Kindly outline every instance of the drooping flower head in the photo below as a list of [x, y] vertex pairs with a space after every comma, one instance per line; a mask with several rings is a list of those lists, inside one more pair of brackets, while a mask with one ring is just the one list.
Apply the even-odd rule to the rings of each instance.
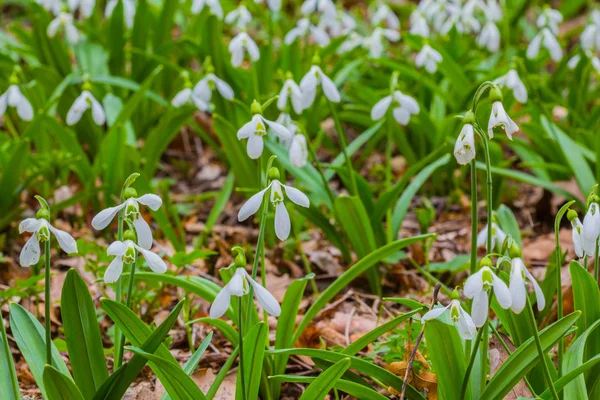
[[291, 29], [286, 35], [283, 42], [287, 45], [290, 45], [298, 39], [298, 38], [309, 37], [318, 45], [322, 47], [326, 46], [330, 43], [330, 39], [328, 35], [323, 28], [313, 25], [308, 18], [302, 18], [297, 22], [297, 26]]
[[600, 233], [600, 207], [598, 203], [598, 198], [592, 194], [587, 213], [584, 218], [582, 226], [582, 232], [581, 236], [583, 249], [587, 255], [592, 256], [596, 254], [596, 246]]
[[528, 97], [528, 93], [526, 88], [515, 69], [510, 69], [506, 74], [493, 81], [500, 87], [506, 87], [512, 90], [515, 98], [519, 103], [523, 104], [527, 102]]
[[251, 61], [254, 62], [258, 61], [260, 57], [260, 52], [258, 47], [252, 38], [245, 32], [241, 32], [233, 38], [229, 44], [228, 49], [231, 55], [231, 62], [234, 67], [240, 67], [242, 64], [246, 53], [248, 54]]
[[32, 120], [34, 113], [33, 109], [30, 103], [20, 90], [17, 79], [11, 77], [10, 82], [11, 83], [7, 90], [0, 96], [0, 117], [5, 114], [9, 106], [15, 108], [19, 117], [26, 121]]
[[[496, 249], [500, 251], [508, 235], [500, 228], [496, 222], [492, 222], [492, 249]], [[487, 225], [478, 233], [477, 240], [477, 247], [485, 246], [487, 242], [488, 232], [489, 226]]]
[[455, 143], [454, 154], [457, 161], [460, 165], [466, 165], [474, 159], [476, 155], [474, 132], [474, 115], [472, 111], [468, 111], [465, 115], [463, 119], [464, 124]]
[[306, 16], [316, 12], [327, 18], [335, 17], [336, 11], [336, 7], [332, 0], [305, 0], [301, 7], [301, 13]]
[[489, 292], [492, 288], [500, 306], [505, 309], [509, 308], [512, 304], [511, 295], [507, 285], [490, 269], [491, 261], [486, 256], [481, 263], [483, 266], [475, 273], [468, 278], [464, 287], [464, 293], [467, 298], [473, 299], [472, 312], [473, 321], [477, 327], [481, 327], [487, 319], [489, 311]]
[[219, 20], [223, 18], [223, 11], [219, 0], [193, 0], [191, 10], [193, 14], [199, 14], [203, 10], [205, 6], [207, 6], [211, 14], [216, 16]]
[[60, 12], [57, 17], [53, 19], [50, 23], [47, 28], [47, 36], [52, 39], [61, 29], [64, 30], [67, 41], [72, 45], [78, 44], [80, 38], [80, 34], [77, 28], [75, 27], [73, 15], [67, 12]]
[[582, 33], [580, 39], [581, 46], [585, 52], [586, 51], [600, 50], [600, 10], [593, 10], [591, 14], [589, 22]]
[[427, 72], [434, 74], [437, 70], [437, 65], [442, 61], [442, 57], [440, 53], [434, 49], [428, 44], [425, 44], [421, 50], [417, 55], [415, 59], [415, 65], [420, 68], [424, 66]]
[[121, 1], [123, 5], [123, 12], [126, 26], [129, 30], [133, 27], [136, 11], [136, 0], [110, 0], [106, 4], [105, 13], [105, 17], [107, 18], [111, 17], [113, 12], [119, 1]]
[[306, 138], [303, 134], [299, 133], [294, 135], [291, 141], [289, 149], [289, 157], [291, 164], [295, 167], [300, 168], [304, 167], [307, 163], [308, 157], [308, 150]]
[[539, 54], [542, 46], [544, 46], [550, 55], [551, 59], [556, 62], [560, 61], [563, 56], [563, 52], [559, 42], [555, 36], [550, 29], [546, 27], [541, 30], [533, 39], [529, 44], [527, 48], [526, 55], [528, 59], [535, 59]]
[[410, 15], [410, 34], [417, 35], [426, 38], [430, 38], [430, 30], [426, 16], [424, 14], [420, 8], [416, 8]]
[[84, 112], [88, 110], [91, 110], [93, 120], [97, 125], [102, 126], [106, 121], [106, 116], [103, 108], [101, 104], [90, 91], [91, 87], [86, 81], [83, 87], [83, 91], [76, 99], [69, 110], [66, 117], [66, 121], [68, 125], [73, 125], [79, 122]]
[[313, 65], [310, 69], [304, 76], [300, 82], [300, 87], [303, 97], [303, 108], [306, 109], [311, 107], [315, 99], [318, 87], [321, 86], [323, 93], [328, 100], [335, 103], [340, 102], [340, 94], [335, 84], [321, 69], [318, 65]]
[[573, 210], [569, 210], [567, 214], [567, 219], [571, 222], [572, 228], [572, 238], [575, 254], [576, 252], [577, 257], [582, 258], [586, 255], [583, 247], [583, 237], [582, 239], [583, 231], [583, 226], [581, 222], [578, 217], [577, 212]]
[[390, 7], [385, 4], [380, 4], [377, 8], [371, 19], [372, 26], [376, 26], [385, 21], [387, 27], [393, 30], [400, 30], [400, 23], [398, 18], [390, 8]]
[[277, 106], [280, 111], [285, 111], [288, 104], [288, 99], [290, 103], [291, 103], [292, 107], [297, 114], [301, 114], [303, 110], [303, 95], [299, 85], [295, 83], [291, 74], [292, 73], [288, 73], [287, 78], [279, 94], [277, 101]]
[[494, 128], [500, 127], [504, 130], [508, 138], [512, 140], [512, 135], [517, 132], [519, 128], [508, 115], [505, 110], [502, 103], [502, 94], [500, 88], [495, 85], [490, 89], [490, 100], [492, 103], [492, 109], [488, 125], [488, 135], [490, 139], [493, 138], [494, 132]]
[[68, 0], [67, 3], [70, 11], [73, 13], [78, 9], [80, 10], [81, 14], [84, 18], [89, 18], [93, 13], [95, 5], [95, 0]]
[[392, 113], [395, 120], [400, 124], [404, 126], [408, 125], [409, 122], [412, 115], [416, 115], [420, 112], [420, 108], [415, 99], [410, 96], [403, 94], [400, 90], [395, 90], [392, 94], [383, 98], [374, 105], [371, 111], [371, 118], [374, 120], [379, 120], [383, 118], [390, 106], [394, 103], [394, 107]]
[[513, 257], [511, 262], [510, 283], [509, 290], [511, 295], [512, 301], [511, 309], [518, 314], [523, 310], [526, 304], [527, 296], [526, 280], [530, 281], [533, 285], [536, 296], [538, 309], [540, 311], [545, 308], [545, 298], [541, 288], [531, 273], [527, 269], [523, 261], [520, 257]]
[[248, 9], [244, 5], [240, 5], [239, 7], [233, 10], [226, 15], [225, 20], [225, 24], [233, 25], [237, 27], [242, 30], [245, 30], [247, 26], [252, 20], [252, 16]]
[[452, 301], [445, 307], [441, 307], [435, 308], [429, 311], [422, 317], [421, 322], [424, 323], [429, 320], [436, 319], [446, 312], [450, 312], [450, 318], [453, 323], [458, 329], [460, 335], [463, 339], [468, 340], [472, 339], [475, 335], [476, 331], [476, 327], [470, 315], [462, 308], [458, 299], [458, 294], [455, 290], [452, 297]]
[[252, 119], [241, 127], [237, 133], [237, 140], [248, 139], [247, 146], [247, 153], [250, 158], [255, 159], [259, 158], [263, 151], [264, 145], [264, 141], [263, 137], [267, 134], [267, 126], [272, 129], [275, 134], [282, 140], [287, 141], [291, 139], [291, 133], [286, 127], [277, 122], [268, 120], [262, 116], [262, 109], [259, 103], [255, 99], [251, 107], [251, 111], [253, 115]]
[[559, 24], [563, 22], [563, 17], [560, 11], [553, 9], [549, 7], [544, 7], [544, 8], [538, 17], [536, 21], [537, 26], [541, 29], [547, 27], [555, 35], [557, 35], [559, 31]]
[[214, 68], [210, 57], [207, 58], [204, 64], [206, 72], [206, 75], [201, 80], [197, 82], [193, 89], [193, 95], [202, 100], [203, 103], [210, 104], [215, 88], [223, 98], [229, 101], [233, 100], [234, 96], [234, 91], [228, 83], [218, 77], [214, 73]]
[[370, 35], [364, 38], [362, 45], [365, 48], [369, 50], [369, 56], [376, 59], [380, 58], [384, 55], [385, 51], [385, 45], [384, 38], [391, 42], [397, 42], [400, 38], [400, 33], [396, 30], [377, 27], [373, 31]]

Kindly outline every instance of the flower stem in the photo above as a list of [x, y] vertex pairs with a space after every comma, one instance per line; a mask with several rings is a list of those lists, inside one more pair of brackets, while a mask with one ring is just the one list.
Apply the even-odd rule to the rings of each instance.
[[[556, 243], [555, 252], [556, 258], [555, 263], [557, 286], [557, 319], [561, 320], [563, 316], [562, 280], [561, 272], [562, 266], [562, 250], [559, 239], [560, 219], [562, 216], [559, 211], [555, 221], [555, 245]], [[557, 356], [558, 364], [558, 376], [560, 379], [562, 372], [562, 364], [565, 347], [564, 337], [560, 337], [558, 344], [558, 352]]]
[[131, 305], [133, 290], [133, 284], [135, 279], [136, 261], [133, 261], [130, 265], [130, 269], [129, 282], [126, 300], [126, 306], [131, 309]]
[[[115, 370], [119, 368], [122, 364], [123, 356], [124, 339], [123, 335], [115, 324], [115, 332], [114, 330], [115, 338], [114, 367]], [[124, 212], [123, 208], [118, 215], [118, 240], [122, 242], [123, 240], [123, 234]], [[116, 283], [115, 297], [115, 301], [122, 303], [122, 277], [120, 277]], [[121, 203], [123, 200], [122, 195], [121, 197]]]
[[50, 270], [50, 241], [46, 240], [44, 243], [45, 261], [45, 321], [46, 353], [46, 363], [52, 367], [51, 326], [51, 321], [50, 317], [51, 311], [51, 294], [50, 287], [51, 283]]
[[[393, 129], [391, 119], [388, 115], [387, 122], [388, 127], [387, 132], [386, 154], [385, 185], [386, 191], [390, 190], [392, 183], [392, 176], [391, 163], [393, 142], [392, 137]], [[388, 243], [392, 243], [393, 239], [392, 212], [391, 208], [386, 209], [386, 225], [387, 231], [386, 231]]]
[[346, 136], [333, 103], [328, 100], [330, 107], [332, 116], [334, 120], [337, 134], [339, 139], [342, 152], [344, 155], [345, 162], [348, 170], [349, 178], [353, 195], [359, 195], [355, 174], [352, 164], [347, 151], [347, 147]]
[[[242, 393], [242, 399], [246, 400], [246, 389], [244, 373], [243, 368], [243, 352], [244, 354], [243, 345], [243, 337], [244, 339], [243, 330], [243, 296], [238, 296], [238, 326], [239, 348], [239, 366], [238, 368], [240, 376]], [[252, 297], [249, 298], [252, 299]]]
[[473, 275], [477, 270], [477, 247], [478, 225], [478, 218], [477, 195], [477, 178], [476, 159], [471, 160], [471, 261], [470, 271]]
[[549, 368], [546, 362], [546, 358], [541, 343], [539, 336], [538, 329], [535, 319], [533, 308], [528, 297], [526, 307], [534, 338], [539, 357], [542, 364], [545, 378], [548, 385], [552, 394], [553, 400], [559, 400], [558, 395], [550, 374]]
[[471, 372], [475, 362], [475, 360], [479, 346], [478, 345], [482, 338], [483, 333], [488, 323], [487, 319], [483, 326], [479, 330], [475, 339], [468, 365], [465, 374], [462, 384], [461, 388], [461, 392], [460, 399], [464, 399], [465, 397], [468, 384]]
[[594, 277], [596, 282], [598, 282], [599, 276], [599, 247], [600, 243], [597, 239], [596, 244], [595, 250], [594, 267]]
[[[297, 251], [300, 255], [303, 264], [307, 274], [309, 275], [313, 273], [310, 264], [310, 262], [306, 256], [302, 248], [302, 244], [295, 225], [293, 225], [292, 230], [293, 233]], [[310, 280], [313, 293], [315, 297], [319, 295], [319, 293], [314, 277]]]

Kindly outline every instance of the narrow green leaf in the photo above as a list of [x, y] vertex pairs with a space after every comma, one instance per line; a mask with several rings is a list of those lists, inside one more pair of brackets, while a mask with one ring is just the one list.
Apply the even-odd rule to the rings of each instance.
[[350, 366], [351, 362], [350, 358], [344, 358], [320, 374], [305, 390], [299, 400], [322, 400], [324, 398]]
[[[358, 399], [371, 400], [388, 400], [389, 398], [369, 387], [358, 383], [343, 379], [339, 379], [333, 386], [336, 390], [342, 391]], [[268, 378], [279, 383], [284, 382], [307, 383], [313, 383], [318, 377], [299, 376], [293, 375], [275, 375]]]
[[[596, 356], [575, 368], [571, 370], [566, 373], [554, 383], [555, 389], [559, 392], [568, 384], [574, 379], [578, 377], [579, 375], [584, 373], [599, 363], [600, 363], [600, 354], [596, 355]], [[552, 399], [552, 394], [549, 387], [539, 397], [544, 400], [548, 400]]]
[[263, 322], [259, 322], [244, 335], [244, 345], [243, 361], [246, 390], [246, 399], [258, 399], [258, 394], [260, 386], [265, 351], [265, 347], [268, 331], [267, 325]]
[[13, 400], [21, 400], [19, 385], [17, 378], [16, 371], [5, 328], [3, 317], [0, 314], [0, 340], [1, 338], [0, 349], [0, 399]]
[[47, 395], [47, 400], [85, 400], [79, 389], [70, 377], [62, 373], [55, 368], [49, 365], [46, 365], [43, 374], [43, 380]]
[[239, 341], [238, 334], [237, 330], [231, 325], [222, 319], [213, 319], [209, 317], [202, 317], [189, 322], [188, 324], [199, 323], [205, 323], [211, 325], [220, 330], [223, 335], [226, 339], [230, 341], [233, 346], [237, 346]]
[[[578, 338], [573, 342], [571, 344], [568, 350], [565, 354], [563, 364], [563, 375], [577, 368], [583, 364], [584, 360], [586, 345], [590, 345], [592, 343], [588, 343], [588, 338], [591, 338], [591, 335], [596, 329], [600, 323], [600, 320], [596, 320], [590, 327], [580, 334]], [[566, 399], [588, 400], [588, 395], [584, 376], [579, 376], [564, 387], [564, 395]]]

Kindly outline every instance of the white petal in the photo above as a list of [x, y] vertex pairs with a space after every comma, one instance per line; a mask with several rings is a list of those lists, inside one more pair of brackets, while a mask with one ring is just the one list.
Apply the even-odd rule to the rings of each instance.
[[160, 274], [166, 272], [167, 268], [166, 263], [158, 255], [151, 251], [145, 249], [138, 246], [134, 247], [141, 252], [146, 260], [147, 263], [153, 272]]
[[482, 282], [483, 269], [481, 269], [475, 273], [468, 278], [463, 288], [463, 292], [466, 297], [470, 299], [474, 298], [477, 294], [483, 290], [483, 280]]
[[286, 195], [290, 200], [296, 204], [306, 208], [310, 207], [310, 202], [308, 198], [304, 193], [297, 189], [293, 187], [281, 184], [285, 190]]
[[332, 80], [324, 74], [321, 74], [321, 85], [324, 93], [328, 100], [332, 102], [336, 103], [340, 102], [340, 94], [337, 88]]
[[92, 108], [92, 116], [95, 123], [100, 126], [104, 125], [106, 121], [106, 118], [105, 113], [102, 106], [96, 99], [92, 98], [91, 101], [92, 105], [91, 110]]
[[111, 243], [107, 249], [107, 253], [108, 255], [121, 256], [125, 254], [128, 246], [125, 242], [119, 241], [114, 241], [116, 242]]
[[410, 114], [407, 110], [407, 109], [400, 107], [398, 107], [393, 109], [393, 115], [395, 120], [400, 124], [404, 126], [405, 126], [409, 123], [410, 119]]
[[510, 284], [509, 290], [511, 295], [512, 301], [511, 309], [518, 314], [522, 312], [526, 304], [527, 294], [522, 274], [522, 270], [526, 268], [520, 258], [514, 258], [511, 263]]
[[137, 241], [140, 247], [147, 249], [151, 249], [153, 241], [152, 234], [151, 230], [148, 224], [141, 215], [140, 217], [132, 221], [137, 235]]
[[385, 97], [376, 103], [373, 107], [371, 111], [371, 118], [374, 120], [380, 120], [386, 113], [390, 106], [393, 99], [391, 95]]
[[291, 133], [288, 128], [276, 122], [267, 120], [268, 119], [263, 118], [262, 119], [274, 132], [280, 139], [287, 140], [291, 139]]
[[210, 318], [215, 319], [219, 318], [224, 315], [228, 308], [229, 308], [231, 295], [224, 287], [217, 295], [215, 299], [212, 304], [209, 312]]
[[252, 61], [258, 61], [260, 57], [260, 52], [258, 47], [254, 41], [250, 38], [249, 38], [246, 43], [246, 48], [249, 54]]
[[266, 192], [270, 186], [252, 196], [241, 208], [238, 214], [238, 221], [244, 221], [252, 215], [256, 213], [262, 204], [263, 198]]
[[158, 196], [154, 194], [145, 194], [135, 199], [138, 203], [148, 206], [151, 210], [156, 211], [161, 207], [162, 203], [162, 199]]
[[26, 219], [22, 221], [19, 225], [19, 232], [20, 234], [24, 232], [35, 232], [39, 229], [41, 225], [41, 221], [35, 218], [26, 218]]
[[68, 42], [73, 45], [74, 44], [78, 43], [79, 39], [79, 32], [75, 26], [71, 23], [67, 23], [66, 25], [65, 23], [65, 31], [67, 39]]
[[51, 21], [47, 28], [47, 36], [51, 38], [55, 36], [59, 29], [61, 25], [61, 20], [57, 17]]
[[8, 104], [7, 105], [8, 97], [6, 92], [0, 96], [0, 116], [3, 116], [6, 112], [6, 111]]
[[16, 108], [18, 116], [25, 121], [29, 121], [32, 120], [34, 114], [33, 109], [31, 105], [27, 99], [23, 96], [18, 104]]
[[470, 316], [461, 308], [459, 310], [460, 314], [458, 322], [459, 333], [463, 339], [470, 340], [475, 336], [476, 331], [476, 327], [474, 322]]
[[507, 309], [512, 306], [512, 301], [511, 294], [508, 287], [504, 282], [504, 281], [494, 274], [493, 275], [493, 279], [492, 283], [494, 290], [494, 294], [498, 302], [502, 308]]
[[537, 57], [539, 53], [541, 45], [542, 38], [542, 34], [540, 33], [539, 32], [529, 44], [527, 48], [526, 55], [528, 59], [533, 59]]
[[26, 243], [22, 249], [20, 255], [20, 262], [21, 266], [26, 267], [37, 264], [40, 258], [40, 247], [39, 242], [35, 233], [34, 233]]
[[249, 137], [247, 144], [247, 152], [248, 156], [252, 159], [258, 159], [261, 155], [263, 151], [264, 145], [263, 137], [254, 134]]
[[279, 202], [276, 207], [275, 218], [275, 228], [276, 236], [282, 241], [286, 240], [289, 236], [291, 228], [291, 224], [289, 215], [287, 210], [283, 202]]
[[245, 287], [245, 272], [244, 268], [238, 268], [226, 286], [226, 288], [231, 295], [239, 296], [239, 297], [243, 296], [246, 292]]
[[271, 315], [278, 317], [281, 312], [281, 308], [279, 304], [272, 294], [265, 288], [259, 284], [246, 273], [248, 280], [254, 289], [254, 293], [260, 305]]
[[245, 124], [238, 130], [237, 135], [238, 140], [249, 138], [254, 133], [256, 125], [256, 121], [254, 116], [250, 121]]
[[489, 312], [489, 301], [488, 294], [485, 290], [481, 290], [476, 294], [474, 298], [471, 312], [471, 316], [474, 323], [476, 327], [482, 327], [487, 319]]
[[84, 95], [80, 95], [74, 102], [67, 114], [66, 119], [66, 123], [71, 126], [79, 122], [82, 116], [84, 111], [87, 110], [88, 106], [87, 100]]
[[217, 89], [221, 95], [221, 96], [227, 100], [232, 100], [234, 97], [234, 92], [230, 85], [228, 84], [224, 81], [220, 79], [215, 77], [214, 80]]
[[49, 224], [48, 225], [49, 229], [56, 238], [61, 248], [68, 254], [78, 253], [77, 244], [74, 238], [68, 233], [64, 231], [55, 228]]
[[423, 323], [428, 320], [435, 319], [442, 315], [450, 306], [449, 304], [448, 306], [435, 308], [429, 311], [425, 314], [423, 316], [421, 320], [422, 324]]
[[189, 101], [190, 98], [192, 93], [192, 89], [190, 88], [184, 88], [184, 89], [177, 93], [171, 102], [174, 107], [179, 107], [185, 104]]
[[105, 283], [114, 283], [118, 281], [122, 273], [123, 265], [122, 256], [116, 256], [111, 262], [107, 268], [104, 275], [104, 279]]
[[527, 277], [531, 282], [533, 285], [536, 296], [537, 302], [538, 310], [541, 311], [545, 308], [545, 298], [542, 290], [536, 280], [530, 272], [529, 272], [525, 267], [524, 272]]
[[115, 216], [127, 203], [124, 203], [114, 207], [110, 207], [104, 210], [103, 210], [94, 217], [91, 223], [94, 229], [101, 230], [105, 228], [113, 220]]

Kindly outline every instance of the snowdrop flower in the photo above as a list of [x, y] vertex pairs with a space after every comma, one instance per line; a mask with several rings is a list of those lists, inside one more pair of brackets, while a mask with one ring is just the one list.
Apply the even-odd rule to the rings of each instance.
[[306, 137], [302, 134], [295, 134], [292, 139], [289, 149], [289, 157], [291, 164], [295, 167], [300, 168], [304, 167], [307, 163], [308, 155], [308, 150], [307, 146]]
[[353, 50], [358, 47], [363, 45], [365, 38], [359, 34], [355, 32], [351, 32], [343, 43], [339, 46], [337, 50], [338, 54], [342, 54]]
[[[267, 187], [254, 195], [242, 206], [238, 214], [238, 221], [242, 222], [257, 212], [263, 202], [263, 198], [266, 192], [270, 189], [270, 202], [275, 208], [275, 219], [274, 223], [276, 236], [282, 241], [286, 240], [289, 236], [291, 228], [291, 224], [289, 215], [284, 203], [284, 194], [282, 188], [285, 189], [285, 195], [294, 203], [300, 206], [308, 208], [310, 204], [308, 197], [298, 189], [283, 184], [277, 179], [273, 179]], [[271, 169], [278, 172], [276, 169]]]
[[524, 309], [526, 303], [527, 295], [526, 283], [525, 279], [529, 280], [533, 285], [537, 300], [538, 311], [545, 309], [545, 299], [541, 288], [535, 279], [527, 269], [520, 257], [512, 258], [511, 264], [510, 283], [509, 291], [511, 295], [512, 301], [511, 309], [518, 314]]
[[583, 226], [577, 215], [577, 213], [573, 210], [568, 210], [567, 216], [572, 226], [572, 239], [574, 247], [575, 252], [578, 258], [584, 258], [585, 254], [583, 247], [583, 240], [582, 236], [583, 230]]
[[[126, 26], [129, 30], [133, 27], [136, 10], [136, 0], [121, 0], [123, 4], [123, 12]], [[111, 16], [115, 8], [120, 0], [109, 0], [106, 5], [105, 13], [105, 17], [108, 18]]]
[[419, 106], [415, 99], [397, 90], [390, 95], [385, 97], [374, 105], [371, 111], [371, 118], [374, 120], [379, 120], [384, 117], [387, 111], [394, 101], [397, 106], [392, 111], [394, 119], [400, 124], [405, 126], [409, 123], [411, 115], [417, 115], [420, 111]]
[[68, 4], [69, 10], [73, 13], [79, 8], [81, 15], [85, 18], [89, 18], [93, 13], [95, 5], [95, 0], [68, 0]]
[[581, 46], [584, 50], [590, 51], [595, 49], [600, 51], [600, 10], [593, 10], [591, 16], [591, 21], [585, 28], [580, 38]]
[[554, 35], [557, 35], [559, 31], [559, 24], [563, 21], [563, 17], [561, 13], [557, 10], [548, 7], [543, 9], [541, 13], [538, 17], [536, 22], [537, 26], [541, 29], [541, 28], [548, 27]]
[[289, 99], [291, 103], [294, 110], [297, 114], [301, 114], [303, 110], [303, 95], [301, 90], [299, 86], [293, 80], [290, 75], [286, 80], [279, 94], [277, 101], [277, 106], [279, 110], [283, 111], [285, 110]]
[[19, 233], [29, 232], [33, 234], [22, 249], [20, 255], [20, 264], [24, 267], [28, 267], [37, 264], [40, 258], [40, 242], [44, 242], [50, 240], [51, 233], [55, 236], [60, 247], [68, 254], [77, 253], [77, 244], [74, 238], [68, 233], [54, 227], [48, 222], [49, 216], [49, 212], [45, 209], [41, 209], [35, 218], [28, 218], [22, 221], [19, 226]]
[[400, 30], [400, 23], [398, 18], [390, 8], [385, 4], [381, 4], [373, 15], [371, 19], [372, 25], [376, 26], [380, 24], [381, 22], [385, 22], [388, 28], [395, 30]]
[[586, 254], [592, 256], [596, 254], [596, 245], [598, 238], [600, 235], [600, 207], [596, 201], [592, 201], [584, 218], [582, 226], [582, 246]]
[[285, 141], [290, 140], [291, 134], [289, 130], [284, 126], [276, 122], [268, 120], [262, 116], [262, 109], [256, 100], [252, 104], [251, 109], [253, 116], [251, 120], [245, 124], [238, 130], [237, 135], [238, 140], [248, 139], [247, 146], [247, 154], [252, 159], [256, 159], [260, 157], [263, 151], [264, 145], [263, 137], [267, 134], [266, 126], [272, 129], [275, 134], [281, 139]]
[[175, 95], [171, 102], [174, 107], [180, 107], [186, 104], [194, 104], [199, 110], [204, 112], [209, 110], [209, 103], [206, 99], [202, 97], [189, 87], [185, 87]]
[[51, 21], [47, 28], [47, 33], [48, 37], [53, 38], [58, 32], [60, 28], [64, 29], [66, 37], [68, 42], [72, 45], [76, 44], [79, 40], [79, 32], [75, 26], [73, 22], [73, 15], [65, 12], [60, 12], [56, 18]]
[[122, 273], [123, 268], [123, 264], [131, 264], [135, 262], [138, 250], [144, 257], [148, 265], [153, 272], [160, 274], [166, 273], [167, 267], [166, 263], [155, 253], [139, 246], [132, 240], [126, 240], [124, 241], [115, 241], [107, 248], [107, 254], [115, 257], [111, 262], [105, 271], [104, 278], [105, 283], [114, 283], [118, 281]]
[[118, 206], [108, 208], [103, 210], [92, 219], [92, 227], [97, 230], [102, 230], [112, 221], [119, 211], [124, 210], [124, 216], [132, 222], [136, 232], [139, 246], [144, 249], [150, 249], [152, 245], [152, 232], [148, 224], [141, 215], [139, 208], [139, 204], [147, 205], [153, 211], [158, 210], [162, 204], [162, 200], [159, 196], [152, 194], [146, 194], [136, 198], [137, 194], [133, 188], [128, 188], [125, 194], [127, 200]]
[[487, 48], [489, 52], [497, 52], [500, 47], [500, 33], [498, 28], [493, 21], [486, 22], [477, 39], [477, 44], [481, 47]]
[[289, 147], [290, 141], [292, 139], [292, 135], [293, 135], [297, 132], [299, 128], [298, 127], [294, 122], [291, 117], [288, 113], [282, 112], [278, 117], [276, 121], [278, 123], [282, 125], [288, 129], [290, 131], [291, 135], [287, 137], [288, 141], [282, 141], [282, 143], [286, 144], [287, 147]]
[[419, 68], [424, 66], [428, 73], [435, 73], [437, 70], [437, 64], [442, 61], [442, 57], [440, 53], [427, 44], [425, 44], [421, 50], [417, 55], [415, 59], [415, 65]]
[[329, 31], [330, 37], [339, 37], [348, 34], [356, 28], [356, 22], [353, 16], [342, 10], [338, 10], [335, 15], [323, 15], [320, 20], [317, 26], [322, 29]]
[[553, 61], [557, 62], [561, 60], [563, 55], [562, 50], [558, 41], [552, 32], [547, 28], [543, 28], [534, 38], [529, 44], [526, 53], [527, 58], [532, 59], [536, 58], [539, 54], [542, 45], [547, 49]]
[[423, 0], [418, 4], [417, 9], [421, 11], [427, 20], [431, 22], [433, 25], [434, 30], [439, 32], [444, 24], [448, 15], [448, 7], [449, 3], [445, 0]]
[[196, 84], [193, 89], [193, 95], [202, 100], [206, 104], [210, 103], [213, 91], [216, 89], [224, 99], [231, 101], [234, 97], [234, 92], [230, 85], [223, 80], [218, 78], [214, 73], [210, 72]]
[[[591, 60], [592, 67], [600, 74], [600, 59], [592, 54], [591, 52], [587, 51], [586, 50], [585, 55], [585, 56]], [[576, 68], [582, 58], [580, 54], [576, 54], [568, 61], [567, 65], [570, 70], [572, 70]]]
[[426, 38], [430, 38], [430, 29], [427, 20], [425, 16], [421, 10], [417, 8], [411, 13], [410, 18], [410, 34], [417, 35]]
[[498, 86], [491, 88], [490, 95], [490, 99], [492, 102], [492, 109], [488, 125], [488, 135], [490, 139], [493, 138], [493, 128], [500, 127], [504, 130], [508, 137], [508, 138], [512, 140], [512, 135], [517, 132], [519, 128], [508, 115], [504, 109], [502, 102], [502, 94]]
[[508, 73], [493, 81], [500, 87], [506, 87], [512, 90], [515, 98], [519, 103], [523, 104], [527, 102], [528, 98], [528, 93], [526, 88], [515, 69], [510, 69]]
[[476, 327], [471, 317], [461, 306], [458, 299], [453, 299], [448, 306], [436, 308], [427, 312], [422, 318], [421, 322], [424, 323], [429, 320], [436, 319], [446, 312], [450, 310], [450, 317], [453, 323], [457, 326], [460, 335], [463, 339], [468, 340], [472, 339], [475, 335], [476, 331]]
[[574, 70], [577, 66], [579, 63], [581, 59], [581, 55], [580, 54], [576, 54], [568, 61], [567, 65], [570, 70]]
[[16, 108], [17, 113], [21, 119], [28, 121], [32, 120], [34, 113], [33, 109], [30, 103], [22, 93], [18, 85], [14, 83], [11, 83], [7, 90], [0, 97], [0, 117], [6, 113], [8, 106]]
[[93, 120], [97, 125], [102, 126], [106, 123], [106, 118], [104, 110], [101, 104], [95, 98], [89, 90], [84, 90], [76, 99], [67, 113], [66, 120], [67, 124], [71, 126], [79, 122], [83, 114], [86, 110], [91, 109]]
[[300, 87], [303, 97], [303, 108], [306, 109], [312, 106], [315, 99], [318, 86], [320, 85], [326, 98], [330, 101], [336, 103], [340, 102], [340, 94], [334, 82], [323, 72], [319, 66], [313, 65], [300, 82]]
[[56, 16], [61, 12], [62, 6], [62, 0], [36, 0], [36, 3], [40, 4], [42, 7]]
[[251, 61], [255, 62], [259, 60], [260, 56], [260, 52], [258, 47], [252, 38], [245, 32], [241, 32], [230, 41], [228, 48], [230, 53], [232, 57], [231, 62], [234, 67], [240, 67], [244, 59], [245, 53], [248, 53]]
[[397, 42], [400, 38], [400, 33], [397, 31], [377, 27], [373, 30], [372, 34], [364, 39], [363, 43], [363, 47], [369, 49], [369, 54], [371, 58], [381, 58], [384, 53], [384, 38], [391, 42]]
[[[281, 10], [282, 4], [281, 0], [267, 0], [266, 2], [269, 9], [274, 12], [278, 12]], [[254, 0], [256, 4], [262, 4], [264, 0]]]
[[454, 4], [450, 3], [445, 7], [449, 15], [447, 19], [439, 29], [440, 33], [447, 35], [454, 26], [458, 32], [462, 34], [469, 33], [476, 33], [480, 31], [481, 25], [479, 21], [474, 17], [471, 7], [464, 7], [458, 4]]
[[[505, 309], [509, 308], [512, 304], [511, 294], [507, 285], [487, 266], [483, 266], [474, 274], [469, 277], [466, 282], [463, 291], [466, 297], [473, 300], [472, 311], [472, 318], [476, 327], [482, 327], [487, 319], [489, 311], [489, 302], [488, 291], [492, 288], [500, 306]], [[490, 265], [492, 262], [487, 259]]]
[[[500, 251], [507, 236], [507, 235], [494, 221], [492, 224], [492, 249], [496, 249]], [[488, 225], [486, 225], [479, 233], [477, 237], [477, 247], [486, 246], [487, 241], [488, 229]]]
[[291, 29], [286, 35], [283, 42], [287, 45], [291, 45], [297, 38], [301, 37], [305, 37], [310, 34], [311, 39], [320, 46], [322, 47], [326, 46], [330, 43], [330, 39], [326, 32], [321, 28], [317, 26], [312, 25], [307, 18], [302, 18], [297, 22], [297, 26]]
[[242, 5], [227, 14], [225, 18], [225, 23], [231, 25], [235, 25], [242, 30], [246, 29], [246, 27], [252, 20], [252, 15], [244, 5]]
[[252, 278], [243, 267], [237, 268], [229, 282], [221, 290], [216, 297], [210, 309], [209, 316], [214, 319], [219, 318], [226, 312], [229, 307], [232, 295], [241, 297], [249, 293], [249, 285], [252, 285], [256, 297], [259, 303], [269, 314], [278, 317], [281, 312], [280, 306], [274, 296]]
[[475, 157], [476, 153], [474, 137], [474, 128], [472, 124], [465, 122], [457, 139], [455, 143], [454, 152], [455, 157], [457, 161], [460, 165], [465, 165], [472, 161]]
[[305, 0], [301, 7], [301, 13], [304, 15], [309, 15], [316, 11], [317, 12], [329, 18], [334, 17], [336, 13], [336, 9], [335, 5], [332, 0]]
[[191, 8], [192, 14], [197, 14], [201, 12], [206, 5], [209, 9], [210, 13], [214, 15], [219, 19], [223, 19], [223, 11], [219, 0], [193, 0], [192, 6]]

